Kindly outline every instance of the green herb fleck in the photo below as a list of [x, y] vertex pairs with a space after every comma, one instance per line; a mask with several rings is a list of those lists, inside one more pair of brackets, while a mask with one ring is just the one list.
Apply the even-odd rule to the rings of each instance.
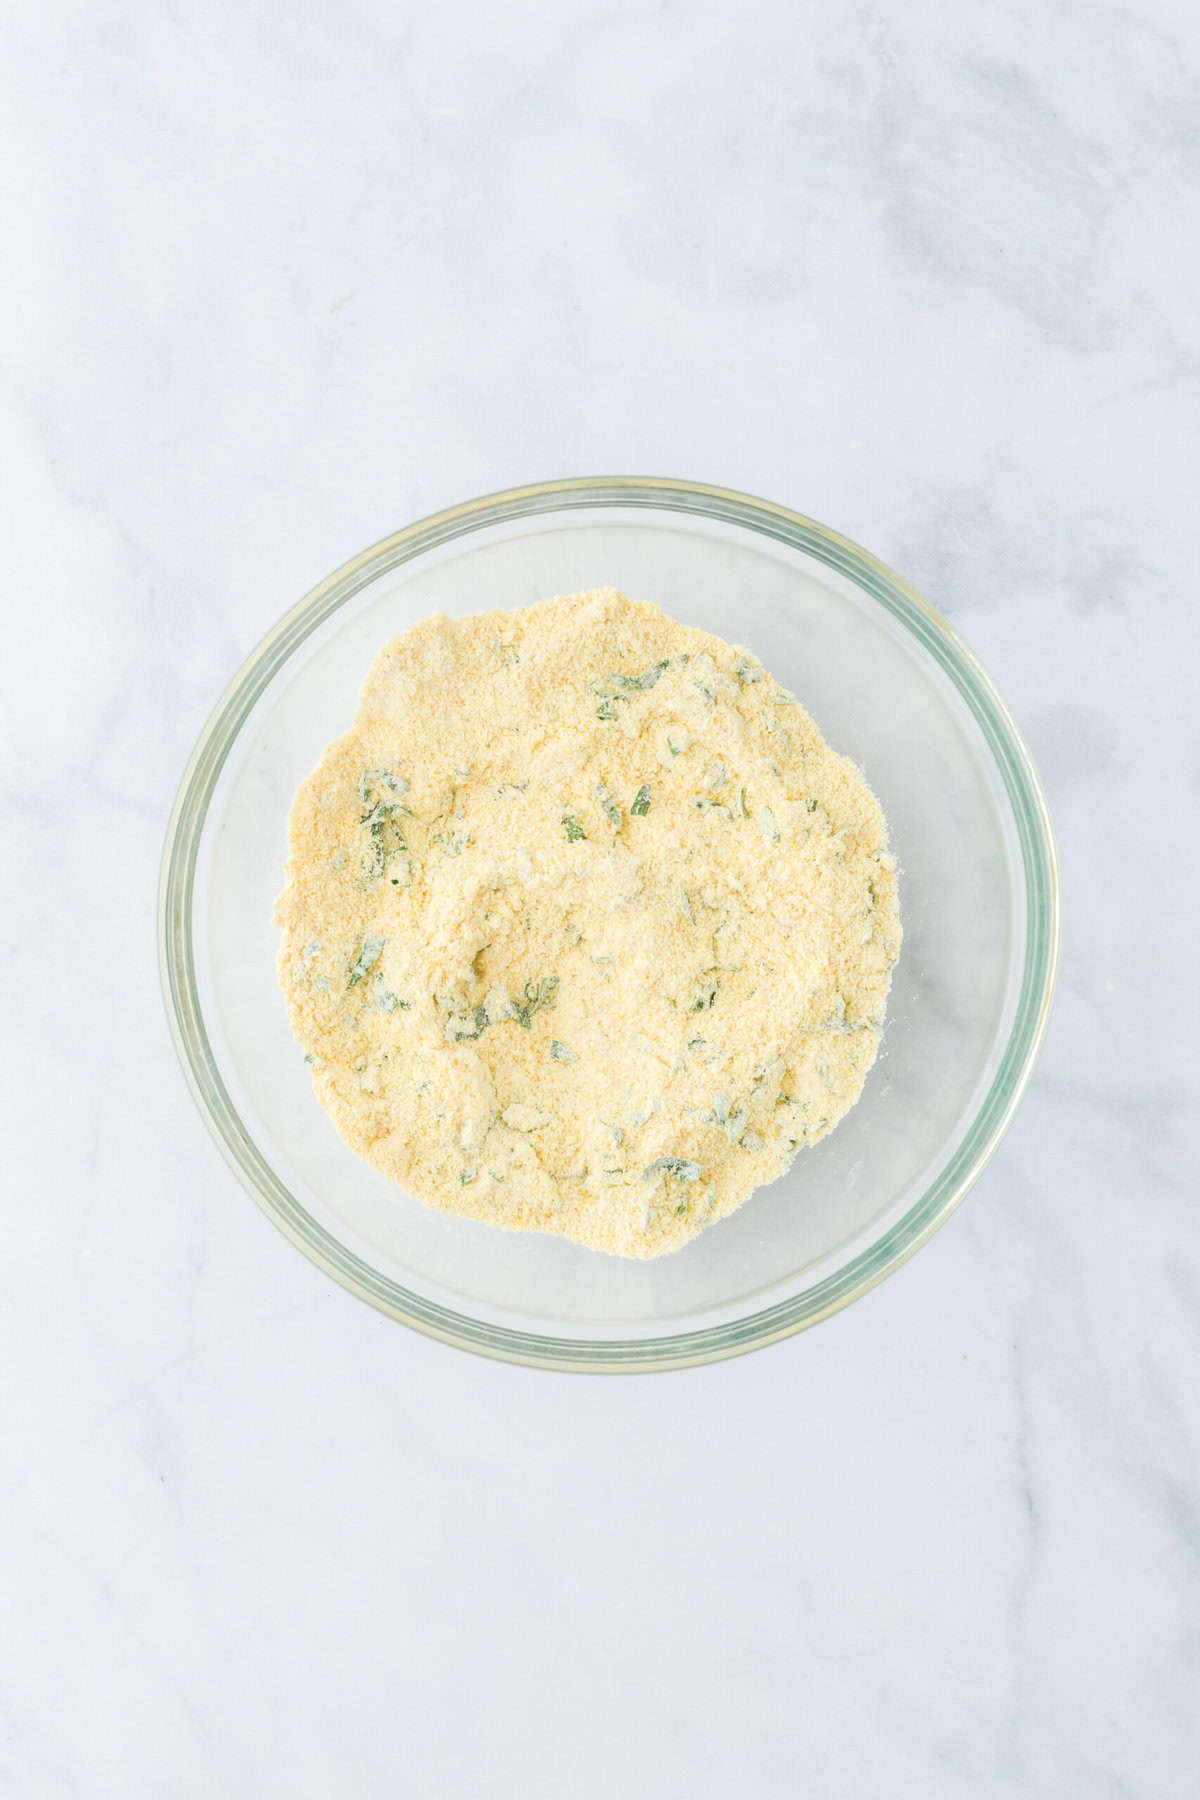
[[368, 932], [363, 935], [356, 957], [349, 966], [348, 974], [347, 991], [355, 987], [376, 963], [384, 947], [385, 939], [376, 933]]
[[480, 1004], [475, 1007], [471, 1013], [454, 1013], [448, 1018], [445, 1029], [446, 1042], [477, 1041], [490, 1023], [486, 1005]]
[[528, 1029], [534, 1017], [541, 1011], [549, 1009], [553, 1004], [559, 981], [558, 975], [551, 975], [536, 982], [526, 981], [524, 988], [524, 1005], [514, 1005], [513, 1016], [522, 1027]]
[[632, 816], [644, 817], [648, 814], [651, 804], [651, 788], [649, 784], [643, 784], [639, 789], [631, 805], [630, 810]]
[[401, 796], [407, 792], [409, 785], [407, 781], [388, 770], [369, 770], [362, 773], [359, 778], [358, 787], [359, 798], [364, 805], [371, 806], [375, 787], [381, 787], [394, 794]]
[[408, 886], [412, 880], [412, 864], [401, 820], [409, 812], [399, 801], [379, 801], [370, 808], [361, 821], [369, 835], [369, 848], [363, 863], [364, 880], [370, 883], [387, 874], [392, 886]]
[[741, 1141], [746, 1131], [747, 1119], [745, 1111], [739, 1107], [731, 1113], [723, 1123], [722, 1127], [730, 1143], [735, 1144]]
[[576, 1053], [556, 1038], [550, 1045], [550, 1060], [566, 1063], [575, 1063], [578, 1059]]
[[375, 1006], [377, 1010], [390, 1014], [398, 1009], [410, 1010], [410, 1003], [401, 999], [391, 991], [383, 977], [379, 976], [375, 981], [373, 990]]
[[614, 827], [619, 829], [622, 823], [622, 814], [619, 806], [612, 795], [603, 782], [598, 781], [595, 786], [595, 796], [605, 816]]
[[760, 666], [750, 663], [748, 659], [744, 658], [738, 661], [735, 668], [735, 673], [740, 683], [747, 684], [755, 684], [764, 680], [764, 671]]
[[562, 823], [568, 843], [587, 839], [587, 835], [575, 816], [569, 813], [562, 816]]
[[669, 659], [664, 659], [638, 675], [630, 675], [616, 672], [610, 679], [621, 688], [627, 691], [646, 691], [654, 687], [669, 666]]
[[685, 1182], [692, 1182], [699, 1178], [702, 1172], [700, 1163], [677, 1156], [668, 1155], [655, 1159], [643, 1172], [643, 1180], [650, 1181], [655, 1179], [661, 1174]]

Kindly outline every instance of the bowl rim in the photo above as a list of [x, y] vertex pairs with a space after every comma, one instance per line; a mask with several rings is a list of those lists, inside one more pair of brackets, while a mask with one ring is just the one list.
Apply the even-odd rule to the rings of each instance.
[[[872, 1288], [908, 1260], [950, 1216], [991, 1159], [1028, 1084], [1049, 1017], [1058, 963], [1061, 901], [1057, 857], [1047, 805], [1031, 756], [1007, 708], [980, 663], [951, 625], [883, 562], [849, 539], [790, 508], [730, 489], [682, 479], [607, 475], [543, 481], [490, 494], [433, 513], [384, 538], [332, 572], [285, 614], [246, 657], [212, 709], [184, 769], [167, 827], [158, 892], [158, 944], [161, 984], [172, 1038], [190, 1091], [217, 1146], [244, 1187], [276, 1226], [326, 1274], [383, 1313], [441, 1342], [507, 1362], [556, 1370], [629, 1373], [689, 1367], [765, 1347], [827, 1318]], [[765, 535], [814, 556], [882, 605], [931, 654], [971, 711], [994, 758], [1013, 814], [1026, 884], [1026, 942], [1020, 994], [999, 1066], [957, 1150], [916, 1201], [881, 1236], [806, 1292], [734, 1320], [689, 1332], [611, 1340], [557, 1337], [478, 1320], [403, 1288], [359, 1257], [309, 1214], [265, 1160], [237, 1111], [213, 1056], [198, 992], [192, 910], [198, 852], [216, 783], [246, 718], [271, 680], [304, 639], [374, 579], [434, 548], [495, 524], [557, 511], [640, 507], [701, 516]]]

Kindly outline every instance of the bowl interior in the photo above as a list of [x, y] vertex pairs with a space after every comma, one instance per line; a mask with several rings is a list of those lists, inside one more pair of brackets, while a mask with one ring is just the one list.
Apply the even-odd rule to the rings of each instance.
[[[603, 1343], [718, 1329], [822, 1288], [910, 1218], [960, 1153], [1003, 1059], [1027, 978], [1027, 871], [1014, 812], [988, 731], [927, 639], [871, 592], [806, 549], [735, 522], [652, 506], [556, 510], [496, 521], [420, 549], [396, 567], [363, 565], [342, 605], [293, 643], [240, 724], [195, 825], [195, 880], [189, 899], [196, 997], [208, 1053], [244, 1133], [297, 1210], [383, 1284], [491, 1328]], [[514, 1235], [432, 1212], [372, 1171], [342, 1144], [315, 1098], [276, 983], [272, 903], [281, 884], [290, 798], [328, 741], [348, 727], [370, 662], [387, 639], [429, 613], [508, 608], [606, 584], [753, 650], [811, 712], [830, 744], [859, 763], [885, 808], [900, 869], [904, 945], [894, 978], [884, 1045], [859, 1103], [826, 1141], [798, 1157], [790, 1173], [679, 1253], [645, 1263], [623, 1262], [536, 1235]]]

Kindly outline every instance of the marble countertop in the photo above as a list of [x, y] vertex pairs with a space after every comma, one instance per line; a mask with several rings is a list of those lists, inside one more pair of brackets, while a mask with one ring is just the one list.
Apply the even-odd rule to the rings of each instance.
[[[7, 546], [0, 669], [6, 1205], [0, 1300], [0, 1791], [7, 1797], [595, 1797], [1184, 1796], [1200, 1768], [1200, 1262], [1196, 1212], [1197, 568], [1200, 25], [1183, 0], [1101, 5], [598, 4], [233, 6], [15, 5], [5, 23], [0, 398]], [[174, 1066], [154, 969], [154, 887], [167, 813], [186, 753], [227, 675], [294, 598], [358, 548], [439, 505], [531, 478], [608, 471], [688, 475], [786, 501], [872, 547], [950, 615], [992, 671], [1040, 761], [1062, 849], [1066, 921], [1059, 998], [1039, 1070], [1002, 1150], [952, 1222], [883, 1288], [819, 1329], [742, 1361], [668, 1377], [585, 1380], [490, 1365], [407, 1334], [329, 1284], [250, 1205], [208, 1139]]]

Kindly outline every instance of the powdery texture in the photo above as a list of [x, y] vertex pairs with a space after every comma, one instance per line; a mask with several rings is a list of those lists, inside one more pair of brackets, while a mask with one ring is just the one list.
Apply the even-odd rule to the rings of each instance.
[[328, 749], [292, 805], [285, 887], [275, 910], [283, 938], [278, 967], [295, 1034], [310, 1056], [317, 1096], [352, 1149], [427, 1204], [507, 1228], [554, 1232], [599, 1250], [640, 1258], [676, 1248], [733, 1210], [833, 1127], [856, 1099], [878, 1048], [887, 989], [900, 941], [894, 866], [882, 811], [855, 765], [828, 749], [810, 718], [749, 654], [607, 589], [512, 612], [427, 620], [391, 642], [373, 665], [352, 730]]

